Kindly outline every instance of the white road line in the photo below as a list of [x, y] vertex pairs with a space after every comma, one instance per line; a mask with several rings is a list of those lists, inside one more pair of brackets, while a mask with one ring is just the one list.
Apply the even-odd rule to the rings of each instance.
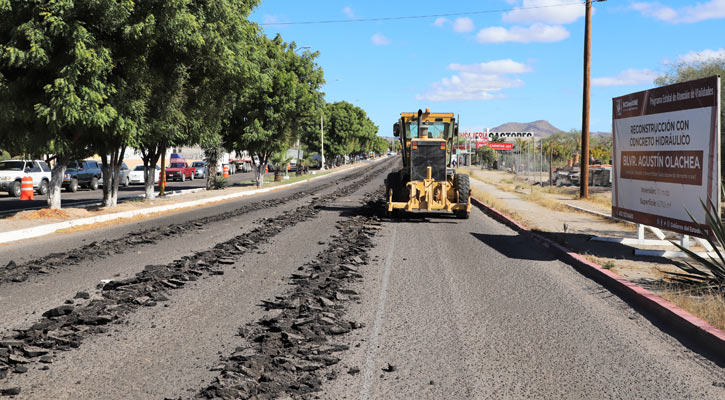
[[396, 225], [393, 224], [392, 236], [385, 262], [383, 276], [376, 309], [376, 314], [373, 329], [369, 337], [366, 359], [363, 384], [360, 392], [359, 399], [367, 400], [370, 395], [370, 389], [372, 382], [375, 366], [375, 359], [379, 334], [382, 326], [385, 310], [385, 306], [387, 295], [387, 290], [389, 278], [396, 238]]

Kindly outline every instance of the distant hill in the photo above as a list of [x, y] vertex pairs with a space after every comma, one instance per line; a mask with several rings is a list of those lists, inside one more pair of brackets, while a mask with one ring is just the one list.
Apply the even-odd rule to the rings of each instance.
[[557, 132], [561, 132], [561, 129], [555, 127], [545, 120], [534, 121], [526, 123], [510, 122], [500, 125], [491, 129], [491, 131], [498, 132], [533, 132], [536, 137], [546, 137]]
[[[509, 122], [490, 129], [491, 131], [498, 132], [533, 132], [536, 137], [547, 137], [562, 130], [552, 125], [547, 120], [540, 120], [526, 123]], [[603, 135], [611, 135], [611, 132], [591, 131], [590, 135], [594, 136]]]

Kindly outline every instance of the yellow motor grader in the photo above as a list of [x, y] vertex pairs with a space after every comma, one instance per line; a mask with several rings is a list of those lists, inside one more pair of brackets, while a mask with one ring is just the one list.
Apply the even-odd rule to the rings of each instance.
[[394, 124], [394, 136], [400, 139], [403, 168], [388, 175], [386, 181], [387, 211], [389, 215], [405, 212], [453, 212], [457, 218], [468, 219], [470, 212], [470, 183], [468, 175], [457, 173], [452, 166], [453, 156], [452, 152], [454, 141], [458, 134], [458, 126], [453, 113], [432, 113], [427, 109], [423, 111], [419, 109], [417, 113], [402, 113], [398, 122]]

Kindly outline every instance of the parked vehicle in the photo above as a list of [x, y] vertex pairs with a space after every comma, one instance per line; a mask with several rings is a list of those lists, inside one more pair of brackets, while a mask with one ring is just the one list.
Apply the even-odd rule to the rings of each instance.
[[98, 189], [100, 180], [102, 182], [102, 171], [99, 163], [94, 160], [81, 160], [68, 163], [62, 186], [65, 190], [72, 192], [76, 192], [79, 187], [90, 188], [88, 189], [94, 190]]
[[[129, 175], [130, 171], [128, 167], [125, 162], [123, 162], [120, 168], [119, 174], [120, 176], [119, 182], [119, 186], [129, 187], [130, 183]], [[102, 179], [99, 183], [100, 186], [103, 186], [103, 181]]]
[[244, 173], [251, 172], [253, 168], [252, 165], [252, 160], [249, 158], [245, 159], [238, 159], [230, 160], [230, 173], [232, 173], [232, 169], [234, 170], [233, 173], [240, 172]]
[[[144, 165], [139, 165], [129, 172], [128, 178], [129, 184], [145, 184], [144, 169]], [[155, 166], [154, 183], [159, 183], [160, 179], [161, 168], [159, 166]]]
[[48, 193], [49, 185], [51, 178], [51, 170], [47, 164], [41, 160], [7, 160], [0, 162], [0, 190], [8, 192], [12, 197], [19, 197], [21, 193], [21, 185], [23, 176], [30, 176], [33, 180], [33, 186], [39, 195], [44, 195]]
[[195, 169], [194, 176], [196, 178], [206, 178], [208, 175], [208, 166], [206, 162], [202, 161], [196, 161], [192, 163], [192, 167]]
[[166, 168], [166, 180], [179, 180], [183, 182], [187, 179], [194, 180], [195, 168], [189, 166], [187, 162], [183, 159], [179, 158], [174, 158], [169, 167]]
[[241, 167], [237, 169], [241, 169], [241, 171], [246, 173], [251, 172], [252, 172], [253, 169], [252, 162], [251, 160], [246, 160], [241, 162]]

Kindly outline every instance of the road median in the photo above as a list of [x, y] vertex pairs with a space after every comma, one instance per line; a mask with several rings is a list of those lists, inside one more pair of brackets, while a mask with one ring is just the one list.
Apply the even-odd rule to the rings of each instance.
[[[345, 166], [327, 173], [320, 174], [290, 183], [256, 189], [242, 188], [230, 188], [220, 191], [204, 191], [155, 200], [149, 203], [139, 201], [135, 202], [128, 202], [118, 206], [117, 209], [100, 209], [95, 212], [89, 212], [85, 210], [67, 210], [60, 213], [47, 215], [50, 218], [8, 218], [13, 224], [3, 224], [7, 230], [0, 232], [0, 244], [9, 243], [43, 236], [64, 230], [73, 229], [116, 221], [149, 216], [157, 213], [177, 212], [181, 210], [196, 207], [208, 206], [212, 204], [265, 193], [292, 187], [324, 177], [332, 176], [356, 168], [370, 164], [362, 162], [348, 166]], [[96, 215], [81, 217], [90, 213]], [[125, 207], [125, 211], [116, 211]], [[54, 220], [61, 220], [57, 222], [48, 222]], [[374, 162], [385, 159], [381, 158]]]

